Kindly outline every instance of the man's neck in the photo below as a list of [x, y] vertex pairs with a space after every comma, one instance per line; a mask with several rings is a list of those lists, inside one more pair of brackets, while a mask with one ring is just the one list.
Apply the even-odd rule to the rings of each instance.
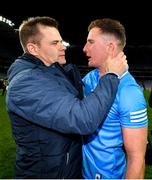
[[106, 71], [104, 68], [99, 68], [99, 72], [100, 76], [101, 76], [105, 75]]

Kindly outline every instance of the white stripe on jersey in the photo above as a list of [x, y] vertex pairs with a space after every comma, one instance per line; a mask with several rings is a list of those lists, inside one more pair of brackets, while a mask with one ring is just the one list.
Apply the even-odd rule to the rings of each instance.
[[130, 113], [130, 122], [139, 122], [143, 121], [147, 119], [147, 108], [144, 109], [139, 111], [135, 111]]
[[134, 116], [130, 116], [131, 119], [134, 119], [142, 117], [147, 116], [147, 112], [144, 113], [139, 115]]
[[147, 119], [147, 115], [146, 117], [134, 120], [129, 121], [131, 122], [139, 122], [143, 121]]
[[147, 108], [144, 109], [139, 111], [137, 111], [131, 112], [130, 115], [136, 114], [140, 114], [140, 113], [148, 111], [147, 110]]

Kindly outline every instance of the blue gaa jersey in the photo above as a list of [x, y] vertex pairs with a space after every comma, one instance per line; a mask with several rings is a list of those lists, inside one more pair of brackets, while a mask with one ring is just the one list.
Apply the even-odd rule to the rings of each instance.
[[[125, 177], [126, 167], [126, 162], [125, 153], [123, 149], [123, 145], [122, 128], [138, 128], [142, 127], [147, 126], [148, 122], [146, 104], [143, 93], [140, 87], [136, 82], [129, 72], [127, 71], [122, 77], [120, 81], [116, 97], [114, 102], [107, 117], [102, 125], [98, 128], [94, 134], [89, 136], [86, 139], [84, 136], [83, 149], [83, 177], [86, 179], [101, 179], [99, 178], [108, 179], [122, 179]], [[83, 81], [85, 85], [85, 95], [87, 96], [96, 86], [100, 78], [98, 68], [89, 73], [84, 77]]]

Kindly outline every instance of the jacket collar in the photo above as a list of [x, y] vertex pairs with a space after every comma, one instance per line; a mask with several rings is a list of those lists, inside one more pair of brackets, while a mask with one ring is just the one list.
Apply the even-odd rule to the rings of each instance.
[[[24, 53], [21, 57], [21, 59], [22, 59], [28, 62], [32, 63], [36, 65], [41, 65], [45, 66], [43, 62], [38, 58], [34, 56], [33, 55], [28, 53]], [[20, 59], [20, 58], [19, 57], [19, 59]]]

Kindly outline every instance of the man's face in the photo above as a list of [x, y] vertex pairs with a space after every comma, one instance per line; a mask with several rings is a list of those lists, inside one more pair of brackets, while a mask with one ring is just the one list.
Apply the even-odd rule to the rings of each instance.
[[88, 66], [93, 67], [99, 67], [97, 68], [103, 67], [105, 66], [105, 62], [108, 57], [108, 46], [106, 35], [101, 32], [99, 28], [95, 27], [90, 30], [88, 35], [86, 44], [85, 45], [83, 50], [88, 58]]
[[40, 43], [36, 45], [37, 47], [37, 53], [36, 57], [37, 57], [43, 61], [45, 65], [50, 66], [52, 63], [59, 62], [59, 64], [64, 64], [66, 63], [65, 56], [65, 51], [66, 49], [64, 45], [63, 44], [61, 36], [59, 32], [56, 28], [52, 27], [40, 26], [39, 29], [41, 34], [41, 38]]

